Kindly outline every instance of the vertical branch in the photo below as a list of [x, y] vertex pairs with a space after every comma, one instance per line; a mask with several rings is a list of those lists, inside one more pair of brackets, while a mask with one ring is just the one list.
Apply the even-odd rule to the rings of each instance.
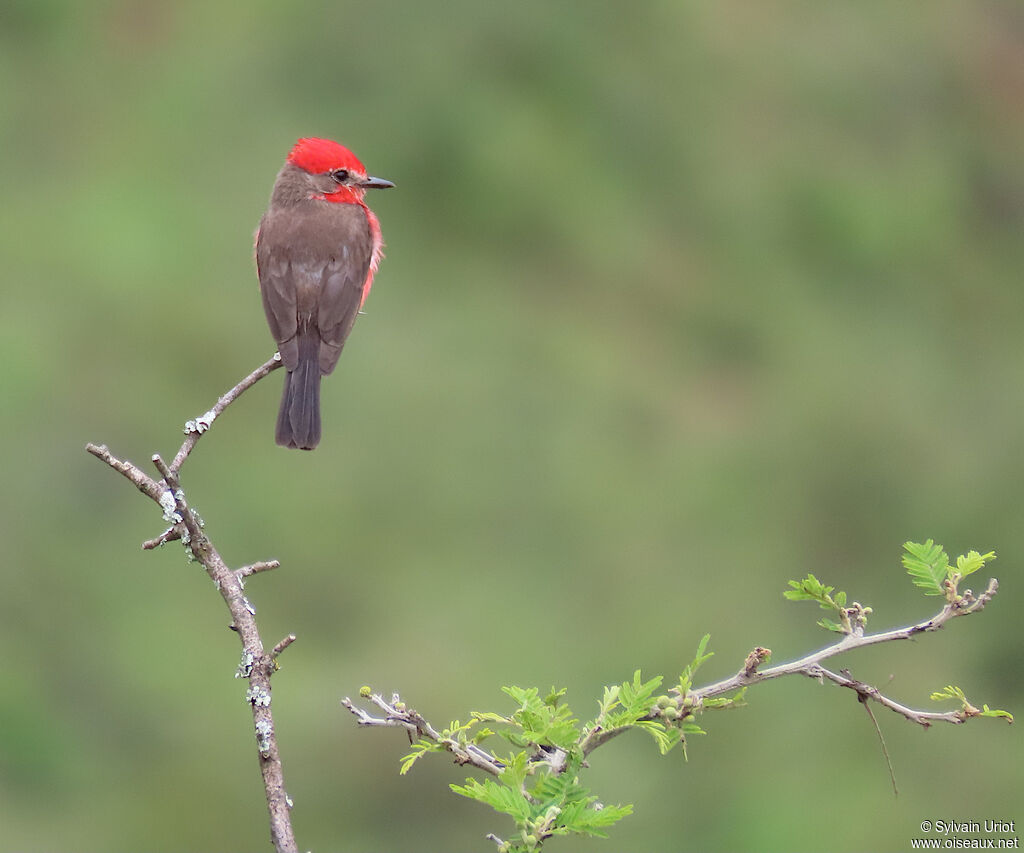
[[220, 593], [231, 615], [231, 628], [238, 634], [242, 647], [241, 660], [235, 676], [249, 680], [246, 698], [251, 706], [260, 767], [269, 815], [271, 840], [277, 853], [299, 853], [290, 818], [291, 801], [286, 792], [271, 705], [271, 677], [278, 667], [277, 658], [295, 639], [294, 634], [286, 637], [267, 652], [259, 632], [254, 608], [244, 593], [244, 579], [250, 575], [278, 567], [276, 561], [255, 563], [236, 570], [229, 568], [205, 532], [200, 518], [189, 506], [179, 478], [180, 467], [217, 416], [243, 392], [281, 364], [276, 355], [219, 399], [213, 409], [186, 426], [187, 437], [170, 466], [158, 454], [151, 458], [162, 479], [158, 482], [129, 461], [117, 459], [105, 446], [88, 444], [86, 450], [132, 482], [139, 490], [162, 508], [164, 518], [170, 525], [161, 535], [144, 543], [143, 548], [150, 549], [179, 538], [192, 557], [202, 565]]

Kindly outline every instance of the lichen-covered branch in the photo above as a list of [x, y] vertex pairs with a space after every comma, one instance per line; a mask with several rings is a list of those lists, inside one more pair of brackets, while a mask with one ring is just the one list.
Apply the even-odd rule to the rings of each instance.
[[279, 354], [275, 353], [273, 357], [255, 370], [219, 398], [211, 409], [195, 419], [187, 421], [184, 427], [186, 438], [169, 466], [171, 470], [178, 471], [196, 445], [200, 437], [211, 427], [218, 416], [245, 391], [257, 382], [282, 365]]
[[291, 633], [266, 652], [257, 626], [254, 607], [244, 593], [244, 581], [248, 576], [279, 567], [277, 561], [258, 562], [236, 569], [230, 569], [204, 530], [203, 522], [190, 506], [180, 480], [180, 469], [200, 438], [224, 410], [248, 388], [280, 365], [276, 355], [219, 399], [209, 412], [186, 426], [187, 437], [169, 466], [158, 453], [151, 458], [162, 479], [155, 480], [133, 463], [116, 458], [105, 445], [88, 444], [87, 450], [130, 481], [160, 507], [164, 519], [169, 525], [160, 535], [143, 543], [143, 548], [149, 550], [180, 539], [191, 558], [202, 564], [224, 601], [231, 615], [231, 629], [238, 634], [242, 647], [241, 660], [235, 676], [249, 680], [246, 698], [251, 707], [259, 761], [270, 819], [271, 840], [278, 853], [298, 853], [290, 816], [291, 802], [286, 792], [271, 706], [271, 677], [278, 667], [277, 658], [296, 638]]

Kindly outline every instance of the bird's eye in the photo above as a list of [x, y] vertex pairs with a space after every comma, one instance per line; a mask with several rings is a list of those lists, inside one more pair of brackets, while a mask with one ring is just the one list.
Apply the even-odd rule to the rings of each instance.
[[345, 169], [339, 169], [331, 172], [332, 178], [339, 183], [343, 183], [348, 180], [349, 176], [349, 171]]

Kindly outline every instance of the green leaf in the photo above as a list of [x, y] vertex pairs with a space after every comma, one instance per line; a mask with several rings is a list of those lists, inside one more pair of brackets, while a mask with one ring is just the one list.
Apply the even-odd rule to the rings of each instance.
[[693, 660], [685, 667], [680, 677], [679, 684], [677, 689], [681, 698], [685, 697], [692, 686], [693, 681], [693, 677], [699, 668], [709, 659], [715, 654], [706, 651], [710, 638], [710, 634], [705, 634], [700, 641]]
[[808, 573], [807, 577], [800, 581], [791, 580], [788, 582], [791, 589], [784, 591], [784, 597], [790, 600], [813, 600], [818, 602], [822, 609], [840, 611], [845, 607], [846, 599], [846, 593], [842, 591], [837, 592], [834, 598], [831, 594], [835, 588], [821, 583], [812, 573]]
[[571, 816], [572, 824], [567, 819], [566, 823], [570, 831], [596, 837], [607, 838], [606, 829], [632, 813], [632, 805], [627, 804], [623, 806], [604, 806], [599, 808], [589, 807], [574, 810]]
[[924, 543], [905, 542], [903, 546], [905, 553], [902, 558], [902, 562], [907, 572], [912, 578], [914, 584], [925, 590], [925, 595], [945, 595], [943, 583], [948, 577], [950, 569], [948, 556], [942, 547], [935, 544], [931, 538]]
[[682, 732], [674, 726], [667, 729], [661, 722], [642, 720], [635, 723], [636, 727], [648, 732], [658, 745], [659, 751], [662, 755], [666, 754], [681, 740]]
[[933, 692], [930, 697], [932, 701], [956, 700], [966, 704], [967, 700], [964, 691], [955, 685], [949, 685], [941, 691]]
[[522, 688], [514, 686], [508, 686], [501, 689], [520, 705], [509, 718], [478, 712], [477, 719], [493, 722], [504, 722], [512, 726], [512, 730], [500, 730], [499, 734], [518, 747], [526, 747], [532, 744], [558, 747], [567, 750], [578, 738], [578, 722], [572, 715], [571, 708], [566, 704], [558, 704], [558, 700], [566, 691], [553, 689], [545, 698], [541, 698], [539, 691], [535, 688]]
[[521, 790], [530, 769], [527, 754], [522, 751], [509, 757], [505, 762], [505, 766], [499, 776], [501, 783], [507, 787], [518, 792]]
[[541, 811], [545, 811], [552, 805], [564, 806], [565, 803], [579, 800], [586, 802], [589, 792], [578, 783], [574, 774], [562, 773], [558, 774], [541, 774], [531, 793], [537, 802]]
[[807, 577], [801, 581], [790, 580], [788, 584], [792, 589], [784, 591], [784, 596], [791, 600], [815, 600], [824, 603], [835, 587], [823, 585], [812, 573], [808, 573]]
[[657, 676], [646, 682], [642, 680], [641, 670], [637, 669], [634, 673], [632, 681], [622, 683], [619, 688], [619, 700], [623, 708], [622, 714], [638, 717], [644, 715], [649, 711], [654, 693], [660, 686], [663, 680], [661, 676]]
[[545, 696], [544, 703], [552, 707], [556, 706], [561, 699], [567, 692], [567, 688], [556, 689], [553, 685], [549, 692], [548, 696]]
[[510, 815], [518, 822], [523, 823], [531, 817], [532, 811], [530, 804], [524, 795], [488, 778], [482, 782], [469, 778], [464, 786], [451, 784], [450, 789], [455, 793], [484, 803], [499, 812]]
[[484, 721], [508, 724], [514, 722], [509, 718], [493, 712], [478, 712], [474, 711], [472, 714], [473, 719], [477, 721], [484, 722]]
[[1012, 714], [1003, 710], [995, 709], [990, 709], [988, 705], [983, 705], [981, 716], [1003, 718], [1007, 720], [1007, 722], [1012, 724], [1014, 719]]
[[952, 700], [959, 701], [964, 709], [968, 711], [968, 716], [980, 716], [1006, 719], [1008, 723], [1013, 723], [1013, 715], [1003, 710], [990, 708], [986, 703], [980, 711], [976, 708], [972, 707], [963, 690], [955, 685], [949, 685], [940, 691], [933, 692], [930, 698], [934, 701], [941, 701]]
[[703, 700], [704, 709], [729, 709], [742, 707], [746, 706], [745, 694], [747, 690], [746, 685], [730, 697], [710, 697]]
[[957, 570], [962, 578], [967, 576], [983, 568], [986, 562], [996, 559], [995, 552], [989, 552], [983, 555], [972, 549], [966, 556], [962, 555], [957, 558]]
[[852, 630], [849, 617], [846, 611], [847, 596], [844, 590], [837, 591], [833, 598], [832, 593], [835, 588], [821, 583], [812, 573], [808, 573], [807, 577], [801, 581], [789, 580], [790, 590], [783, 591], [784, 596], [791, 600], [813, 600], [818, 602], [821, 609], [831, 611], [840, 617], [841, 624], [824, 617], [816, 623], [827, 630], [845, 634]]
[[411, 752], [403, 757], [400, 769], [400, 775], [404, 775], [408, 772], [418, 759], [429, 752], [441, 752], [445, 749], [439, 744], [425, 738], [422, 738], [411, 746]]
[[620, 689], [618, 685], [604, 687], [602, 700], [599, 702], [599, 706], [601, 714], [606, 714], [620, 704], [619, 699]]

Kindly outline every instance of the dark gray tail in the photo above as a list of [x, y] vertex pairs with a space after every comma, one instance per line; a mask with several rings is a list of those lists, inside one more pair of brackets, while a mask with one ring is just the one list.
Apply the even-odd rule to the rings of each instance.
[[301, 337], [299, 343], [299, 361], [294, 371], [287, 372], [276, 428], [276, 444], [286, 447], [313, 450], [318, 444], [321, 437], [320, 398], [319, 342], [318, 336], [308, 334]]

